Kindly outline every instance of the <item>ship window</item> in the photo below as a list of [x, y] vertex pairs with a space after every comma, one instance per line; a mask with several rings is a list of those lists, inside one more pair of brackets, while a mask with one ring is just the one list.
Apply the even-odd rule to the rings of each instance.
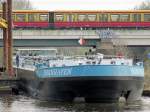
[[96, 15], [94, 14], [90, 14], [92, 15], [88, 15], [88, 20], [91, 21], [95, 21], [96, 19]]
[[55, 20], [59, 22], [63, 21], [64, 20], [64, 16], [62, 14], [59, 14], [55, 15], [56, 20], [55, 18]]
[[70, 15], [67, 15], [67, 22], [73, 22], [75, 18], [76, 17], [72, 14], [68, 14]]
[[144, 20], [145, 22], [149, 22], [150, 20], [150, 14], [144, 14]]
[[28, 17], [28, 21], [30, 22], [34, 22], [35, 21], [34, 16], [34, 14], [29, 14]]
[[111, 21], [114, 22], [119, 22], [119, 20], [120, 16], [117, 14], [112, 14], [111, 17]]
[[132, 16], [133, 22], [140, 22], [141, 20], [141, 14], [133, 14]]
[[82, 14], [78, 15], [78, 21], [86, 21], [86, 15]]
[[108, 14], [100, 14], [99, 19], [99, 20], [103, 22], [107, 22], [108, 20]]
[[129, 14], [121, 14], [120, 17], [120, 21], [123, 22], [129, 22], [130, 18]]
[[16, 14], [17, 23], [18, 22], [25, 22], [25, 14]]
[[45, 22], [49, 21], [48, 20], [48, 15], [46, 14], [41, 14], [40, 17], [40, 21]]

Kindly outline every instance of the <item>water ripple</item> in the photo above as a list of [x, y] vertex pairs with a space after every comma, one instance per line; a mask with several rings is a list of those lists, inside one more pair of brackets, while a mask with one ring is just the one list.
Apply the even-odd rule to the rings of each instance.
[[141, 101], [129, 104], [117, 103], [119, 104], [113, 103], [109, 104], [105, 103], [106, 104], [98, 103], [94, 103], [90, 104], [81, 102], [75, 103], [63, 103], [53, 102], [41, 101], [24, 96], [5, 95], [4, 95], [0, 97], [0, 112], [150, 112], [150, 98], [148, 97], [143, 97], [142, 96]]

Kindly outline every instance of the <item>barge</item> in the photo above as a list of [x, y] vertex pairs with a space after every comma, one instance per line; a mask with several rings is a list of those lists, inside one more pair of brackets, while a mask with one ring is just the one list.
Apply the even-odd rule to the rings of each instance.
[[[55, 50], [43, 49], [45, 50], [31, 49], [27, 49], [25, 50], [19, 50], [19, 60], [14, 58], [14, 66], [17, 75], [20, 80], [20, 88], [23, 88], [23, 90], [33, 97], [38, 98], [42, 100], [57, 101], [72, 101], [78, 97], [83, 97], [86, 102], [117, 102], [120, 97], [124, 97], [129, 102], [140, 100], [143, 89], [144, 81], [144, 68], [142, 62], [138, 62], [133, 64], [133, 59], [128, 59], [124, 57], [110, 56], [106, 56], [102, 54], [98, 53], [96, 55], [76, 56], [62, 56], [56, 54]], [[29, 54], [29, 51], [34, 54], [32, 55]]]

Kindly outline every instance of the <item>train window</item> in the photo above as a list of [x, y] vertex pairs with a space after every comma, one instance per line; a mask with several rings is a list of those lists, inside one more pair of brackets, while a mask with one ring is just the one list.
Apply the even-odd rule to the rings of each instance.
[[108, 20], [108, 14], [100, 14], [99, 20], [103, 22], [107, 22]]
[[56, 19], [55, 20], [59, 22], [60, 20], [60, 22], [64, 20], [64, 15], [60, 14], [55, 15]]
[[78, 15], [78, 21], [86, 21], [86, 15], [85, 14], [82, 14]]
[[49, 21], [48, 20], [48, 15], [46, 14], [40, 14], [40, 21], [45, 22]]
[[28, 17], [28, 21], [30, 22], [34, 22], [35, 21], [34, 16], [34, 14], [29, 14]]
[[95, 21], [96, 19], [96, 15], [94, 14], [90, 14], [92, 15], [88, 15], [88, 20], [91, 21]]
[[150, 20], [150, 14], [144, 14], [144, 20], [145, 22], [149, 22]]
[[114, 22], [118, 22], [120, 18], [120, 15], [118, 14], [112, 14], [111, 17], [111, 21]]
[[120, 21], [123, 22], [129, 22], [130, 18], [129, 14], [121, 14], [120, 17]]
[[140, 22], [141, 20], [141, 14], [133, 14], [132, 16], [133, 22]]
[[73, 14], [69, 14], [68, 16], [67, 14], [67, 22], [73, 22], [75, 17]]
[[16, 14], [17, 23], [18, 22], [25, 22], [25, 14]]

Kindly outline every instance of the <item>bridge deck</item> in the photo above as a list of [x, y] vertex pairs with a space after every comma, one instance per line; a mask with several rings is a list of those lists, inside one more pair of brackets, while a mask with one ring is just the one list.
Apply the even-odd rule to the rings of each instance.
[[[90, 46], [100, 44], [101, 40], [109, 38], [112, 41], [113, 45], [120, 44], [126, 45], [129, 46], [150, 46], [150, 34], [149, 30], [109, 30], [112, 32], [108, 34], [111, 36], [105, 36], [105, 32], [107, 35], [107, 31], [106, 33], [105, 30], [63, 30], [49, 30], [37, 29], [33, 30], [29, 29], [30, 30], [24, 29], [16, 29], [18, 30], [13, 30], [14, 47], [44, 47], [63, 46], [81, 46], [78, 44], [78, 40], [81, 38], [83, 38], [87, 40], [87, 46]], [[0, 32], [0, 46], [4, 45], [3, 44], [2, 36], [2, 32]]]

